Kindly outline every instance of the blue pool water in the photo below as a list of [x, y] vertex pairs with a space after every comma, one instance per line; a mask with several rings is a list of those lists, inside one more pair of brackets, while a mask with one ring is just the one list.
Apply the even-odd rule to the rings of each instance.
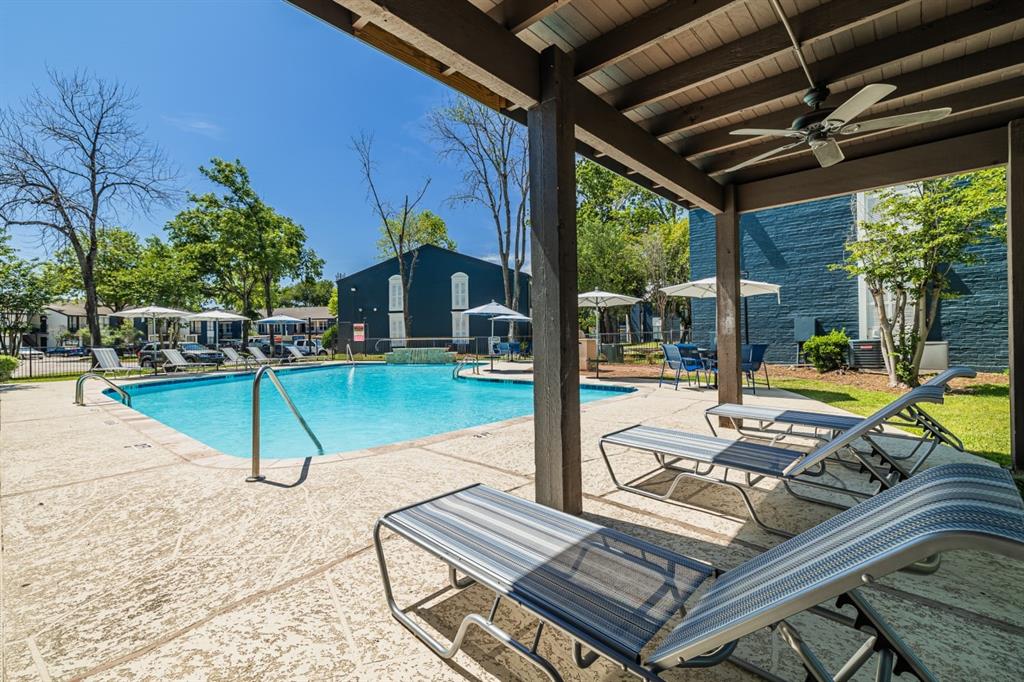
[[[323, 444], [325, 453], [343, 452], [428, 436], [533, 413], [532, 384], [452, 379], [450, 366], [335, 366], [278, 371], [278, 376], [292, 399]], [[200, 378], [184, 381], [145, 382], [127, 387], [134, 409], [224, 453], [246, 457], [251, 456], [251, 392], [252, 374]], [[317, 454], [316, 449], [267, 378], [261, 384], [261, 453], [265, 458], [302, 457]], [[585, 388], [581, 388], [581, 403], [615, 396], [614, 387]]]

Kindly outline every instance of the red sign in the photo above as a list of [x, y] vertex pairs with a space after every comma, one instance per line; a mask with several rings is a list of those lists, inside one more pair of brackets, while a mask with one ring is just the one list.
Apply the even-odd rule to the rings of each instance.
[[357, 342], [361, 342], [365, 341], [365, 323], [353, 323], [353, 341]]

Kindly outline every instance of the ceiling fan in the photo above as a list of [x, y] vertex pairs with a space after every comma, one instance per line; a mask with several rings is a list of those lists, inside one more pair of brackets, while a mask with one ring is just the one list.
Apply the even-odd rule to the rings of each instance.
[[952, 110], [948, 106], [920, 112], [900, 114], [854, 123], [855, 118], [896, 90], [895, 86], [887, 84], [871, 84], [864, 87], [838, 107], [822, 107], [830, 94], [829, 88], [814, 79], [802, 53], [801, 47], [778, 0], [771, 0], [772, 5], [788, 34], [798, 61], [811, 86], [802, 99], [813, 111], [795, 119], [788, 129], [770, 129], [748, 128], [730, 131], [731, 135], [752, 136], [769, 136], [791, 138], [795, 141], [746, 160], [722, 172], [729, 173], [802, 145], [808, 145], [822, 168], [835, 165], [845, 158], [837, 142], [838, 136], [897, 128], [939, 120], [949, 115]]
[[795, 141], [748, 159], [724, 171], [732, 172], [801, 145], [808, 145], [821, 167], [829, 167], [843, 160], [844, 156], [837, 142], [837, 136], [890, 129], [939, 120], [949, 115], [952, 110], [948, 106], [920, 112], [900, 114], [858, 122], [851, 122], [860, 114], [896, 90], [895, 86], [884, 84], [871, 84], [864, 87], [838, 107], [833, 108], [820, 106], [830, 93], [825, 86], [817, 86], [807, 91], [803, 100], [814, 110], [795, 119], [788, 129], [770, 129], [748, 128], [730, 131], [731, 135], [793, 137]]

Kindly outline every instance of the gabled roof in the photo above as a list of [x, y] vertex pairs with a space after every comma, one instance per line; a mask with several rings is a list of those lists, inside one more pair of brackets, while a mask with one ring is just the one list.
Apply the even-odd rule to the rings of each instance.
[[[433, 245], [427, 244], [410, 251], [408, 255], [416, 251], [425, 252], [436, 252], [458, 260], [471, 261], [478, 265], [488, 266], [500, 270], [500, 264], [491, 261]], [[391, 257], [354, 273], [348, 274], [336, 280], [340, 283], [352, 277], [358, 276], [375, 269], [398, 271], [395, 265], [397, 257]], [[521, 277], [530, 280], [530, 274], [525, 268], [521, 273]]]

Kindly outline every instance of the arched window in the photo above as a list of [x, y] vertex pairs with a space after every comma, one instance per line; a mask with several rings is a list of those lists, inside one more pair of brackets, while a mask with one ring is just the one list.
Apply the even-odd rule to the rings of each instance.
[[469, 279], [467, 274], [458, 271], [451, 276], [451, 296], [452, 302], [451, 306], [452, 310], [464, 310], [469, 308], [469, 293], [468, 289], [469, 283]]
[[389, 277], [389, 311], [402, 311], [404, 308], [404, 300], [401, 275], [397, 274]]

